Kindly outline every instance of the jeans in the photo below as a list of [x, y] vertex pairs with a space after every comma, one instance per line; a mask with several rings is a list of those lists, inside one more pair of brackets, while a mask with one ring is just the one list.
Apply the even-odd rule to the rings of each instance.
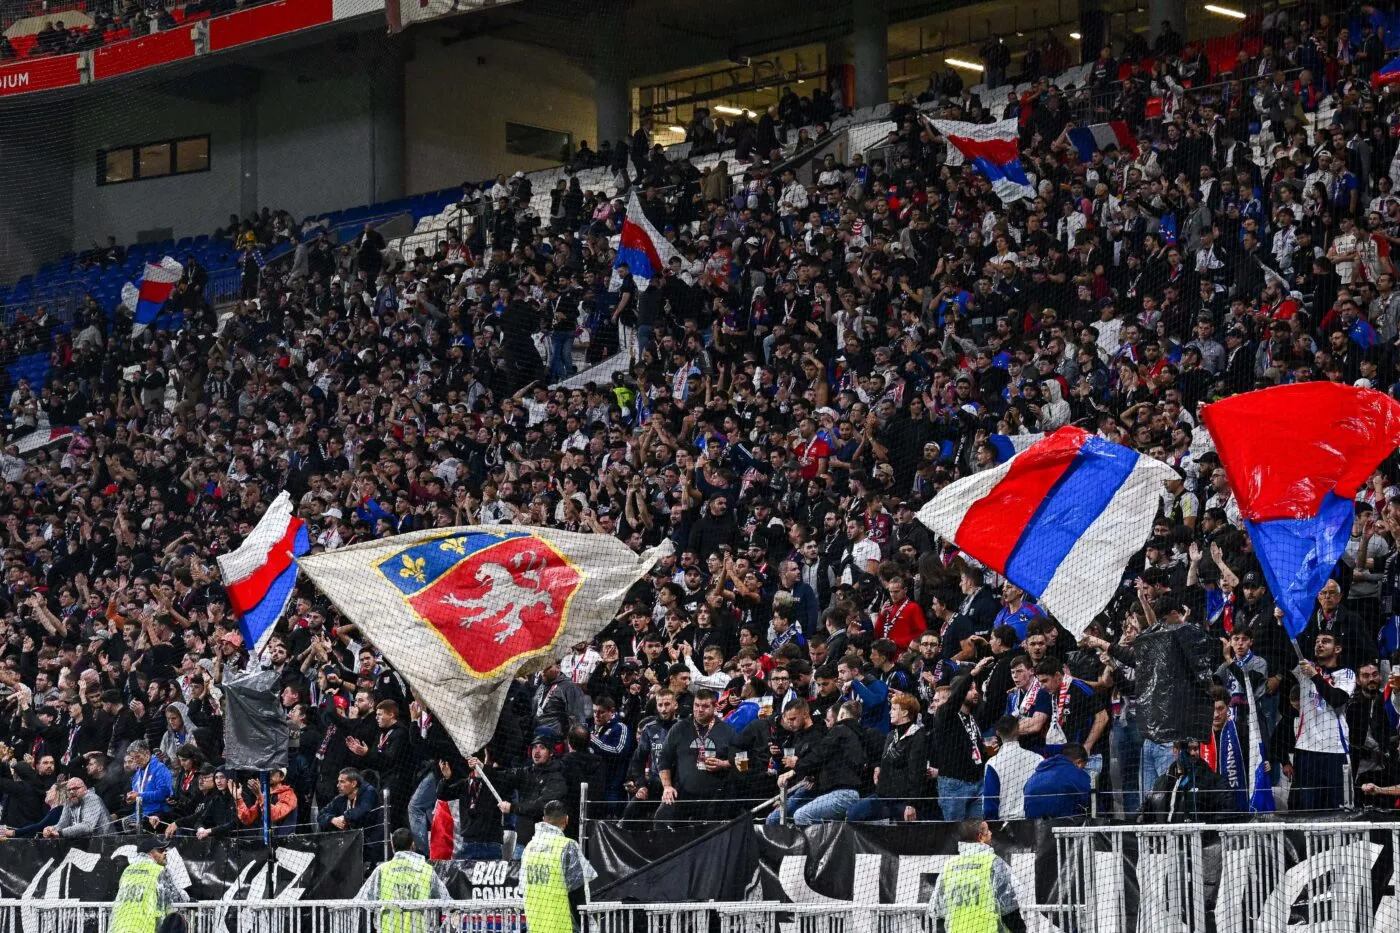
[[848, 808], [859, 801], [859, 793], [852, 789], [839, 789], [818, 796], [798, 808], [793, 816], [794, 823], [799, 826], [806, 826], [828, 821], [837, 821], [845, 818]]
[[804, 786], [791, 791], [787, 796], [785, 803], [770, 813], [764, 821], [769, 825], [779, 825], [782, 821], [784, 813], [790, 820], [796, 811], [812, 798], [812, 790]]
[[430, 829], [437, 799], [437, 774], [431, 770], [418, 785], [409, 802], [408, 809], [408, 825], [414, 839], [418, 852], [425, 853], [429, 851], [429, 841]]
[[1290, 810], [1309, 811], [1331, 810], [1341, 808], [1345, 802], [1344, 788], [1346, 755], [1297, 750], [1294, 756], [1294, 772]]
[[982, 784], [963, 781], [955, 778], [940, 776], [937, 781], [940, 808], [944, 821], [959, 821], [979, 818], [983, 815]]
[[644, 350], [651, 344], [655, 328], [655, 324], [638, 324], [636, 334], [636, 358], [640, 359]]
[[488, 860], [500, 860], [502, 853], [502, 845], [498, 843], [476, 842], [464, 842], [454, 854], [454, 859]]
[[904, 822], [905, 801], [883, 799], [875, 794], [860, 800], [848, 808], [845, 817], [847, 821], [874, 821], [887, 820], [897, 822]]
[[1144, 739], [1141, 748], [1141, 791], [1144, 798], [1150, 793], [1158, 778], [1168, 770], [1176, 760], [1176, 750], [1173, 744], [1160, 744]]
[[551, 381], [560, 381], [571, 375], [573, 368], [573, 333], [569, 331], [551, 331], [551, 357], [549, 377]]
[[1119, 789], [1121, 793], [1122, 815], [1126, 817], [1138, 811], [1141, 805], [1140, 781], [1142, 742], [1134, 716], [1117, 717], [1113, 722], [1111, 736], [1112, 757], [1119, 763]]

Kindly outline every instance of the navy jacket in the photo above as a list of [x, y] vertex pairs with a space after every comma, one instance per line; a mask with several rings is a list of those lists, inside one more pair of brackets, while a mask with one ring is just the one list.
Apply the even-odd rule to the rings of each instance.
[[1089, 774], [1062, 755], [1055, 755], [1039, 764], [1027, 782], [1024, 791], [1026, 819], [1048, 817], [1076, 816], [1089, 812], [1091, 785]]

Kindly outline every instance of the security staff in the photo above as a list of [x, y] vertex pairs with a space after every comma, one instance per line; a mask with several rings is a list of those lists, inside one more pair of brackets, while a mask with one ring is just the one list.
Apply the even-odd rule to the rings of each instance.
[[536, 833], [524, 850], [522, 866], [526, 920], [530, 933], [573, 933], [577, 928], [576, 906], [585, 884], [597, 875], [583, 857], [578, 843], [563, 835], [568, 822], [567, 808], [562, 801], [555, 799], [545, 803], [543, 818], [536, 828]]
[[988, 823], [983, 820], [964, 820], [959, 827], [959, 854], [948, 862], [939, 876], [930, 903], [930, 914], [935, 919], [937, 933], [1024, 933], [1026, 926], [1020, 914], [1010, 866], [994, 853], [989, 844], [992, 836]]
[[[412, 832], [406, 828], [399, 828], [390, 836], [394, 854], [391, 860], [375, 868], [356, 895], [356, 900], [399, 903], [407, 901], [444, 900], [451, 899], [447, 889], [424, 856], [416, 852]], [[408, 933], [426, 928], [425, 918], [414, 918], [413, 913], [398, 907], [390, 907], [383, 910], [379, 918], [380, 933]]]
[[180, 899], [180, 891], [165, 868], [168, 842], [161, 836], [143, 836], [138, 844], [138, 854], [122, 872], [108, 933], [155, 933], [171, 913], [171, 905]]

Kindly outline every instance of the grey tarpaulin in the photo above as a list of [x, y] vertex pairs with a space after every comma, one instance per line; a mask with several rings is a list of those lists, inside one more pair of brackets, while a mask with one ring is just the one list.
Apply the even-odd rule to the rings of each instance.
[[231, 768], [263, 771], [286, 768], [288, 763], [287, 749], [289, 730], [276, 693], [278, 675], [270, 670], [251, 673], [223, 685], [226, 763]]

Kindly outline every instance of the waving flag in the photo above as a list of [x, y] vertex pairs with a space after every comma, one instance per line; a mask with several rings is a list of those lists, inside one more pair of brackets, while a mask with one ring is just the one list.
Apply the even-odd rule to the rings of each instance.
[[1283, 610], [1285, 631], [1295, 640], [1308, 623], [1317, 594], [1347, 547], [1354, 514], [1354, 496], [1380, 462], [1400, 444], [1400, 403], [1381, 392], [1325, 382], [1311, 382], [1274, 387], [1232, 397], [1205, 407], [1202, 416], [1215, 444], [1276, 604]]
[[996, 434], [988, 436], [987, 440], [997, 452], [997, 463], [1003, 463], [1027, 449], [1045, 437], [1045, 433], [1031, 433], [1018, 435], [1006, 435]]
[[217, 558], [232, 608], [239, 621], [245, 644], [255, 654], [261, 652], [290, 600], [297, 580], [296, 558], [310, 551], [310, 541], [304, 522], [294, 516], [289, 494], [284, 490], [268, 508], [254, 529], [235, 551]]
[[1400, 81], [1400, 57], [1396, 57], [1374, 72], [1371, 77], [1371, 81], [1373, 88], [1379, 89], [1380, 87]]
[[122, 290], [122, 303], [132, 310], [134, 317], [133, 335], [138, 335], [153, 324], [183, 275], [183, 266], [167, 255], [158, 262], [147, 263], [141, 280], [136, 286], [129, 283]]
[[672, 245], [658, 232], [645, 215], [635, 189], [630, 193], [620, 238], [614, 268], [626, 264], [640, 289], [646, 289], [652, 279], [662, 277], [671, 257], [679, 255]]
[[1107, 123], [1102, 123], [1070, 128], [1066, 133], [1067, 139], [1074, 147], [1079, 157], [1079, 162], [1089, 162], [1095, 152], [1115, 148], [1136, 157], [1139, 151], [1136, 141], [1125, 121], [1112, 121]]
[[1177, 476], [1170, 466], [1073, 427], [1062, 427], [1001, 465], [954, 482], [921, 509], [918, 517], [932, 530], [1033, 596], [1077, 637], [1110, 600], [1120, 584], [1120, 572], [1147, 539], [1168, 479]]
[[19, 438], [15, 442], [20, 455], [31, 453], [59, 442], [72, 436], [77, 433], [77, 429], [71, 426], [63, 426], [55, 427], [50, 425], [46, 418], [41, 418], [36, 430]]
[[1019, 140], [1018, 121], [1013, 118], [990, 124], [980, 124], [958, 121], [932, 120], [928, 122], [947, 140], [949, 146], [947, 163], [952, 166], [970, 162], [992, 185], [993, 189], [1005, 204], [1023, 198], [1035, 198], [1035, 190], [1030, 184], [1019, 159]]
[[302, 559], [299, 564], [316, 586], [373, 642], [407, 679], [464, 753], [482, 748], [492, 736], [510, 682], [523, 663], [591, 638], [611, 621], [628, 591], [670, 548], [668, 543], [639, 556], [614, 537], [535, 528], [527, 531], [506, 526], [469, 526], [426, 530], [346, 547]]

